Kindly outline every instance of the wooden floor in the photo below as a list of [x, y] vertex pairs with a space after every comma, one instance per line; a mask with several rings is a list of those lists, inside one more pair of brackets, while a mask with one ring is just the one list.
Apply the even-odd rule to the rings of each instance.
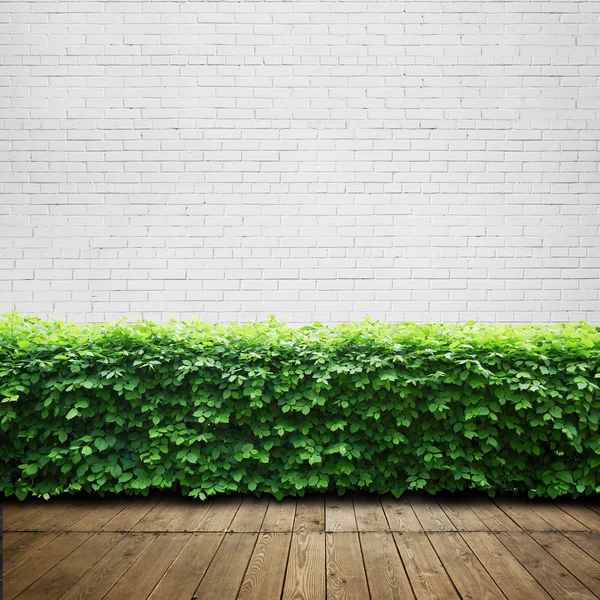
[[170, 496], [143, 498], [67, 499], [4, 503], [4, 600], [100, 599], [111, 600], [234, 600], [325, 600], [466, 599], [479, 600], [594, 599], [600, 597], [600, 501], [556, 502], [485, 498], [475, 495], [450, 497], [407, 495], [400, 500], [386, 497], [354, 495], [342, 497], [317, 497], [279, 502], [269, 498], [231, 497], [204, 502]]

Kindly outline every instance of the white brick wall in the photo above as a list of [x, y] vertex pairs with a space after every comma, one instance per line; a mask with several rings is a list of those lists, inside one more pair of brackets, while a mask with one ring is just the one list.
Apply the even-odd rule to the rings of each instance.
[[199, 316], [210, 321], [262, 319], [271, 312], [290, 322], [340, 321], [368, 316], [388, 321], [411, 320], [559, 321], [585, 319], [600, 322], [600, 1], [333, 1], [49, 0], [1, 0], [0, 5], [0, 312], [16, 309], [41, 316], [97, 321], [126, 315], [159, 320]]

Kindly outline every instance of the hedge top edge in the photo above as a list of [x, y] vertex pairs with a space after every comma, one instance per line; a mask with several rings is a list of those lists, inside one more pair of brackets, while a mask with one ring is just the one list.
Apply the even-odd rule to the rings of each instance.
[[442, 348], [474, 350], [476, 346], [481, 348], [502, 346], [514, 350], [536, 353], [549, 349], [557, 350], [564, 343], [570, 350], [586, 352], [600, 348], [600, 328], [585, 321], [550, 324], [488, 324], [469, 321], [465, 323], [414, 322], [385, 323], [367, 318], [359, 321], [336, 324], [323, 324], [318, 322], [308, 325], [296, 326], [280, 322], [273, 315], [265, 322], [214, 324], [197, 319], [186, 321], [171, 320], [164, 324], [143, 320], [134, 322], [118, 321], [99, 323], [77, 323], [59, 320], [45, 321], [36, 317], [14, 312], [0, 315], [0, 354], [12, 346], [17, 337], [21, 343], [12, 349], [27, 350], [26, 341], [62, 344], [96, 341], [111, 335], [119, 335], [130, 340], [146, 341], [152, 338], [195, 343], [210, 342], [231, 345], [242, 342], [266, 343], [270, 345], [295, 343], [305, 347], [312, 344], [329, 346], [344, 345], [350, 341], [367, 343], [389, 348], [405, 342], [431, 344], [436, 351]]

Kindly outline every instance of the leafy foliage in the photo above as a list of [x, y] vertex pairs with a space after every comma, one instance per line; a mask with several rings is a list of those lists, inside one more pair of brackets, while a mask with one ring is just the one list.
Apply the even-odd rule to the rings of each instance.
[[336, 326], [289, 327], [272, 319], [267, 324], [212, 325], [198, 321], [160, 325], [149, 322], [78, 325], [56, 321], [47, 322], [13, 313], [0, 321], [0, 495], [45, 496], [81, 491], [141, 493], [168, 488], [202, 498], [219, 493], [246, 492], [294, 495], [317, 490], [366, 490], [400, 496], [406, 489], [445, 490], [528, 491], [531, 497], [588, 494], [600, 491], [600, 393], [600, 329], [585, 323], [535, 326], [419, 324], [386, 325], [368, 320]]

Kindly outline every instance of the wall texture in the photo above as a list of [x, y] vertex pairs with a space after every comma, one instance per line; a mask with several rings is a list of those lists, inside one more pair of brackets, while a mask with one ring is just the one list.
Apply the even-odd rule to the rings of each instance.
[[97, 321], [126, 315], [157, 320], [196, 317], [223, 321], [261, 319], [271, 312], [290, 322], [339, 321], [370, 316], [388, 321], [411, 320], [559, 321], [585, 319], [600, 322], [600, 20], [600, 2], [586, 1], [282, 1], [79, 1], [0, 1], [0, 311], [18, 310], [47, 317]]

